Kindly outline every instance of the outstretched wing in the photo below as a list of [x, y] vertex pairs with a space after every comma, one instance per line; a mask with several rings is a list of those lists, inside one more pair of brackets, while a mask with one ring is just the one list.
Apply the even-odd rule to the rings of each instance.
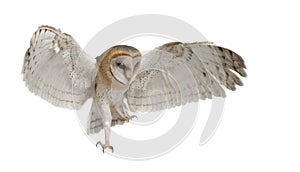
[[80, 47], [70, 35], [63, 33], [59, 30], [49, 26], [41, 26], [33, 35], [30, 42], [30, 46], [26, 52], [22, 71], [23, 79], [31, 92], [32, 92], [56, 106], [74, 109], [80, 108], [85, 101], [93, 94], [94, 81], [98, 68], [96, 63], [96, 59], [90, 58]]
[[236, 90], [235, 85], [244, 85], [236, 73], [246, 78], [246, 73], [244, 70], [246, 67], [243, 60], [239, 55], [228, 49], [214, 45], [213, 43], [205, 42], [188, 43], [172, 42], [159, 47], [151, 51], [143, 56], [139, 71], [134, 80], [132, 81], [126, 94], [127, 102], [131, 111], [138, 111], [143, 112], [160, 110], [177, 106], [201, 99], [211, 98], [212, 96], [225, 97], [225, 93], [221, 85], [222, 85], [231, 90]]

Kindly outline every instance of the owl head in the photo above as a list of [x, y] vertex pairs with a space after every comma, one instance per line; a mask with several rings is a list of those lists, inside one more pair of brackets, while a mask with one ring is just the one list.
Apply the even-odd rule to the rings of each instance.
[[112, 47], [105, 52], [99, 57], [97, 59], [99, 66], [101, 66], [102, 71], [100, 71], [100, 72], [108, 74], [110, 79], [113, 79], [121, 83], [121, 84], [128, 85], [133, 77], [134, 77], [139, 67], [139, 66], [141, 59], [141, 53], [135, 48], [130, 46], [124, 45], [118, 45], [113, 47]]

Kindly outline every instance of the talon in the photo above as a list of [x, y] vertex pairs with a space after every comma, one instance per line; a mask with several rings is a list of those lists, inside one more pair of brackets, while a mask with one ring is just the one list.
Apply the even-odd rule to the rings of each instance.
[[133, 116], [126, 116], [119, 119], [119, 120], [123, 122], [126, 121], [128, 122], [134, 118], [138, 119], [139, 118], [135, 115], [131, 115]]
[[139, 118], [135, 115], [130, 115], [132, 116], [128, 116], [126, 117], [127, 121], [128, 123], [130, 119], [131, 120], [135, 118], [137, 119]]
[[130, 119], [131, 120], [135, 118], [137, 119], [139, 118], [135, 115], [133, 115], [126, 117], [128, 123]]
[[96, 144], [97, 149], [98, 148], [98, 144], [100, 144], [102, 146], [103, 145], [99, 140]]
[[100, 144], [102, 148], [102, 152], [104, 153], [104, 150], [107, 148], [112, 150], [112, 154], [114, 151], [113, 146], [106, 144], [102, 144], [101, 141], [98, 141], [96, 144], [97, 149], [98, 148], [98, 144]]
[[108, 146], [109, 150], [110, 148], [113, 154], [114, 152], [114, 150], [112, 146]]
[[136, 115], [132, 115], [131, 117], [130, 115], [130, 119], [136, 118], [138, 121], [138, 117]]

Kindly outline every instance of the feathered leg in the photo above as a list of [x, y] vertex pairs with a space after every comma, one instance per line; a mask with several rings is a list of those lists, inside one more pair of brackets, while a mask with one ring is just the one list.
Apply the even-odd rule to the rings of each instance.
[[109, 140], [110, 132], [110, 127], [104, 127], [105, 137], [105, 141], [104, 145], [101, 141], [99, 141], [96, 143], [96, 147], [98, 147], [99, 143], [101, 145], [103, 153], [105, 152], [103, 151], [107, 148], [112, 150], [112, 152], [114, 151], [113, 148], [114, 147], [110, 145], [110, 138]]
[[109, 104], [103, 103], [99, 103], [97, 107], [98, 109], [99, 115], [100, 113], [102, 117], [102, 121], [105, 137], [105, 141], [104, 145], [101, 141], [99, 141], [96, 143], [96, 147], [100, 144], [102, 148], [103, 153], [106, 148], [111, 149], [113, 153], [113, 148], [110, 144], [110, 137], [109, 139], [110, 134], [110, 130], [112, 118]]
[[99, 140], [96, 144], [96, 146], [97, 148], [100, 144], [103, 150], [103, 154], [106, 148], [111, 149], [113, 152], [113, 148], [110, 144], [109, 138], [110, 134], [110, 130], [112, 118], [109, 104], [107, 103], [100, 103], [99, 99], [95, 98], [94, 98], [90, 114], [87, 127], [87, 134], [92, 134], [97, 133], [101, 131], [101, 129], [104, 129], [105, 138], [105, 142], [104, 144], [100, 141]]

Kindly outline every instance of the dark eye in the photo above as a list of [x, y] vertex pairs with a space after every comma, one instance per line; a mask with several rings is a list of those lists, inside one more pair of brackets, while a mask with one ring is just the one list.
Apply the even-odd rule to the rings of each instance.
[[125, 70], [126, 68], [126, 66], [122, 63], [117, 63], [117, 66], [122, 69]]

